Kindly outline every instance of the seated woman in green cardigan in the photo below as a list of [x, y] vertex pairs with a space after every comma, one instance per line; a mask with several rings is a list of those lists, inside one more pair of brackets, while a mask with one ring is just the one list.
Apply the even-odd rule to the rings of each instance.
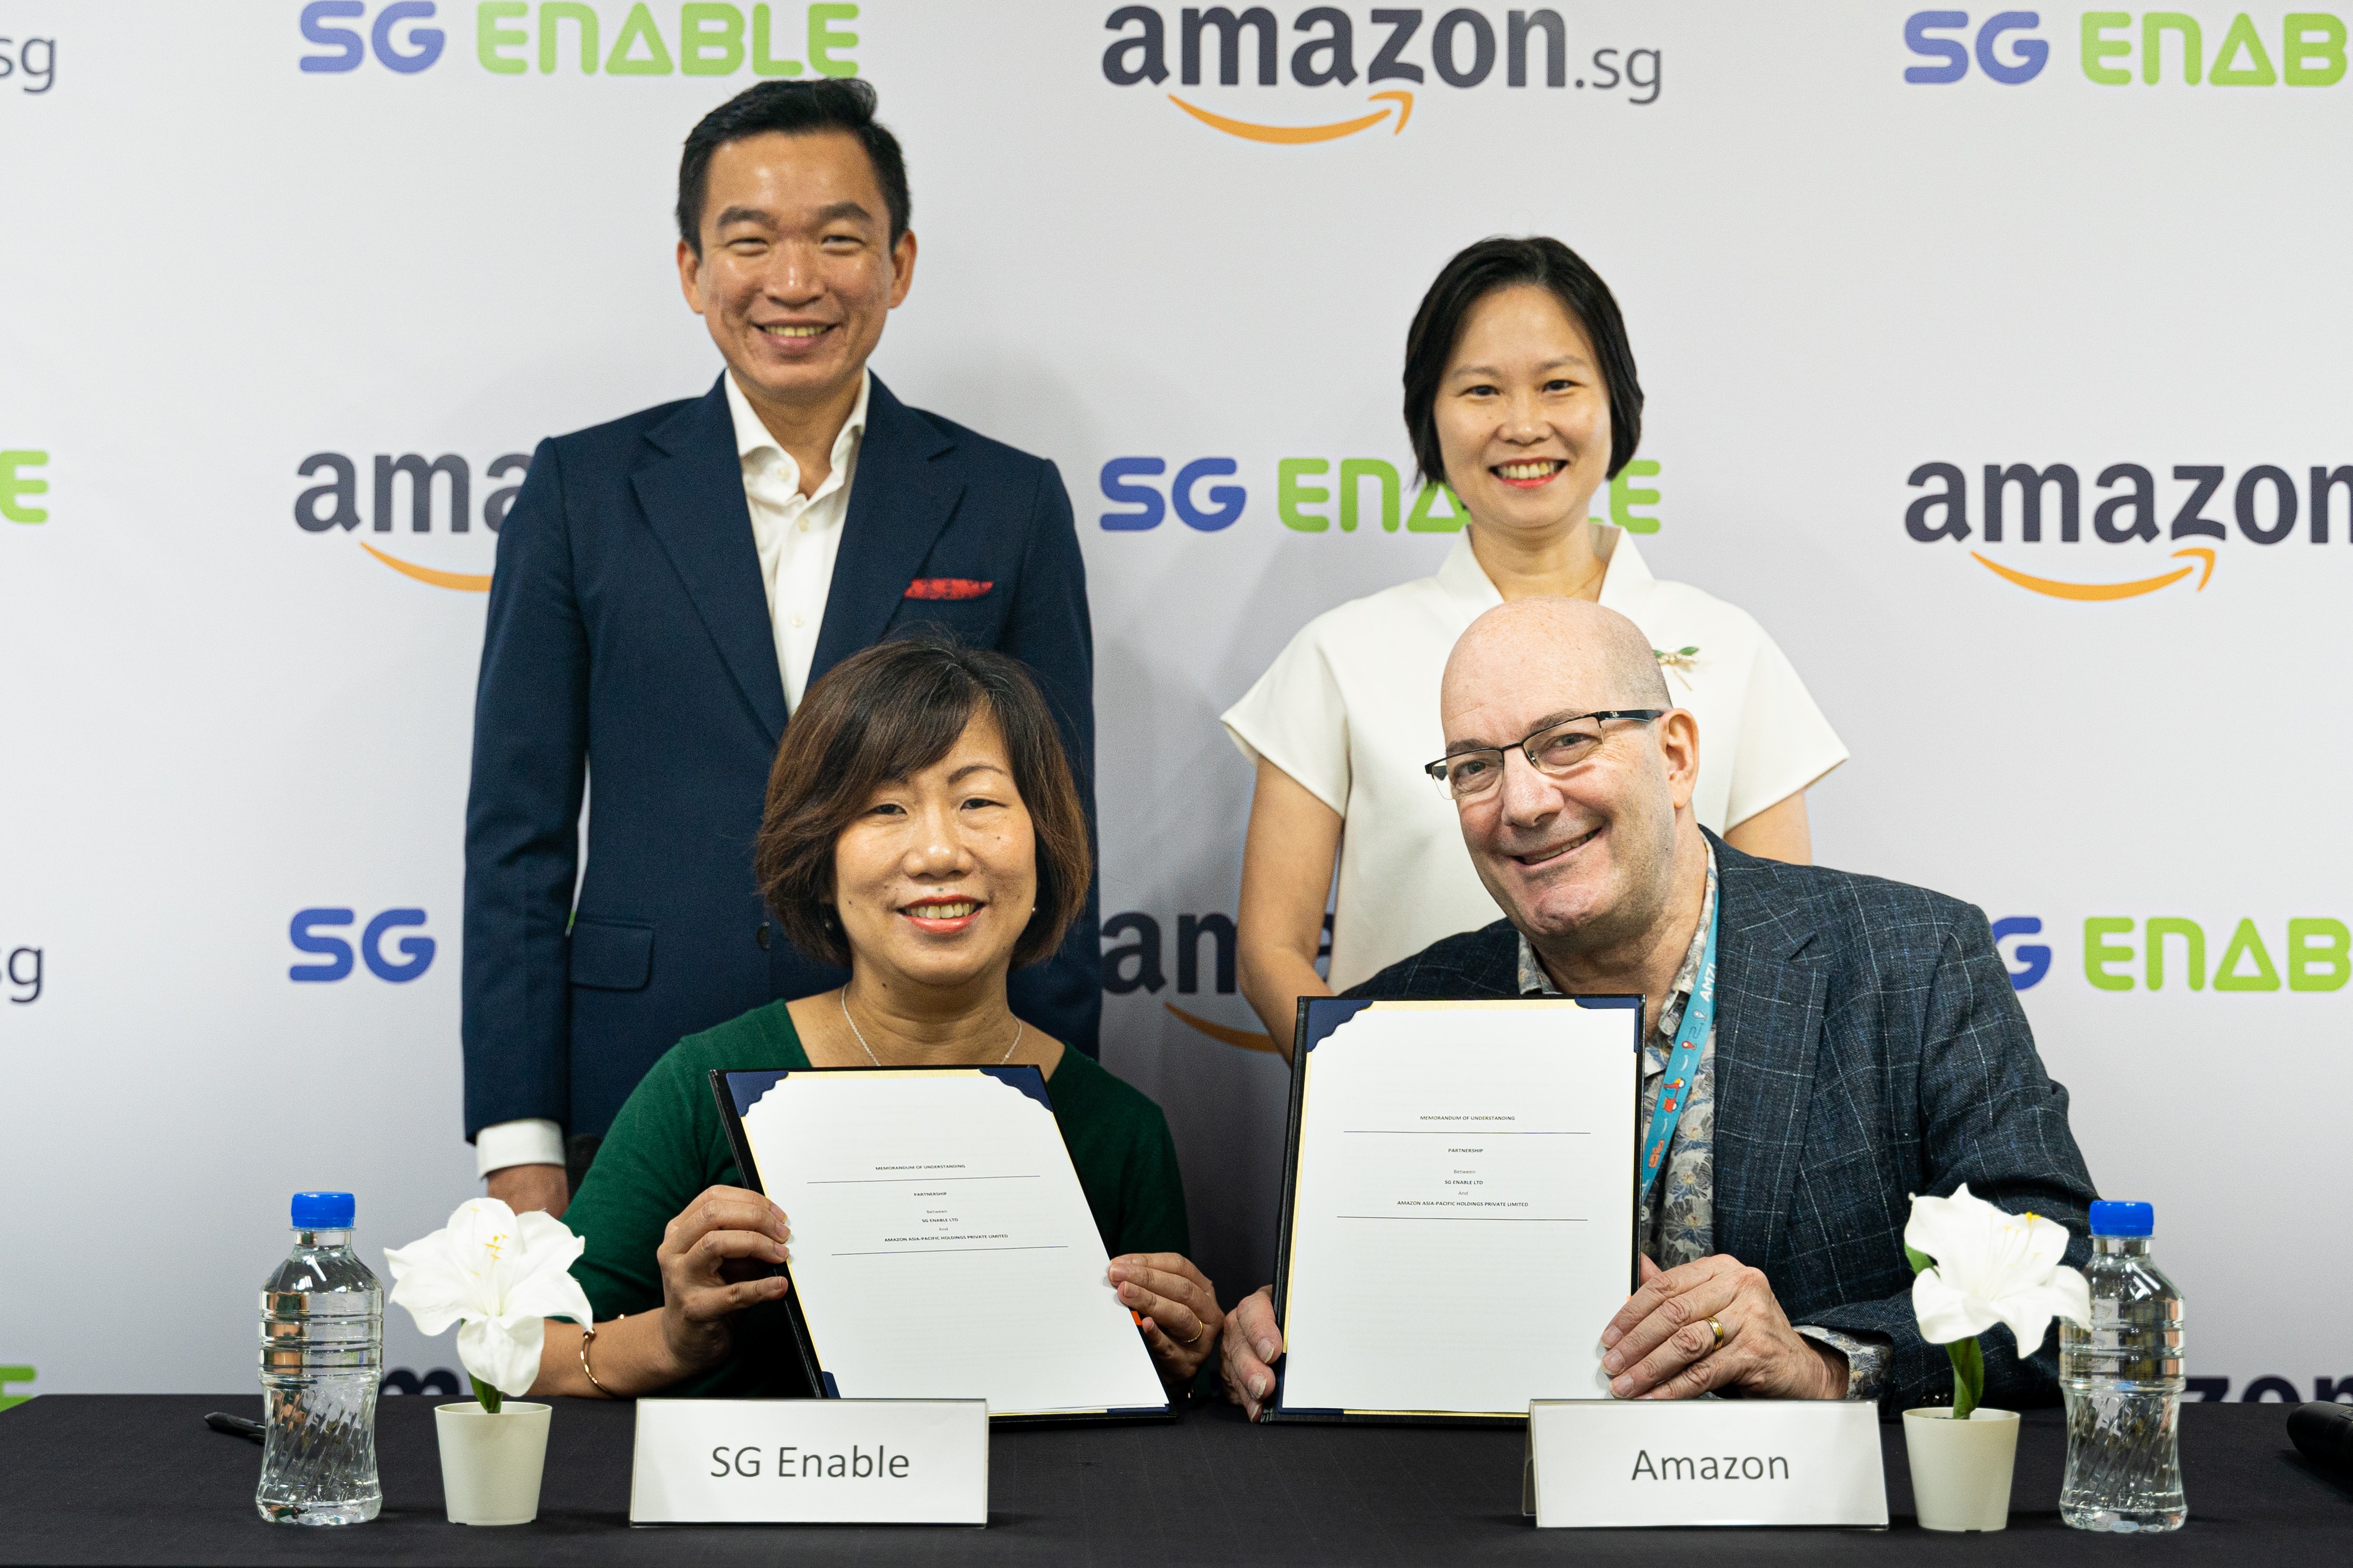
[[[597, 1327], [549, 1321], [534, 1394], [788, 1397], [807, 1394], [783, 1306], [788, 1217], [766, 1197], [743, 1187], [707, 1084], [709, 1070], [1029, 1063], [1045, 1073], [1057, 1121], [1112, 1261], [1108, 1279], [1134, 1312], [1167, 1386], [1180, 1393], [1217, 1349], [1224, 1319], [1211, 1284], [1189, 1260], [1186, 1210], [1172, 1140], [1157, 1106], [1089, 1058], [1015, 1018], [1006, 1000], [1008, 968], [1051, 955], [1082, 906], [1092, 872], [1084, 813], [1047, 707], [1019, 665], [1003, 655], [920, 640], [884, 643], [850, 657], [811, 687], [793, 717], [772, 774], [754, 859], [765, 895], [788, 936], [805, 951], [851, 971], [843, 989], [754, 1010], [670, 1048], [627, 1100], [565, 1218], [587, 1245], [573, 1271], [587, 1291]], [[955, 1302], [941, 1302], [941, 1332], [955, 1332]]]

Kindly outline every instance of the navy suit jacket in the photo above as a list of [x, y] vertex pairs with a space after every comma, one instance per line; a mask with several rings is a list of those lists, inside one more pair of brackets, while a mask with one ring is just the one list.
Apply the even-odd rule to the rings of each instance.
[[[1912, 1193], [1949, 1196], [1958, 1185], [2011, 1213], [2034, 1212], [2063, 1222], [2073, 1234], [2067, 1261], [2079, 1267], [2088, 1255], [2088, 1205], [2096, 1194], [2067, 1121], [2068, 1092], [2047, 1077], [1984, 915], [1971, 905], [1923, 889], [1864, 876], [1750, 858], [1712, 836], [1719, 874], [1714, 1206], [1715, 1249], [1764, 1271], [1790, 1321], [1886, 1337], [1893, 1344], [1882, 1411], [1950, 1401], [1953, 1383], [1946, 1350], [1921, 1340], [1910, 1302], [1912, 1274], [1901, 1242]], [[1444, 940], [1348, 991], [1349, 997], [1458, 998], [1516, 995], [1518, 932], [1504, 921]], [[2024, 1361], [2005, 1326], [1981, 1335], [1989, 1406], [2013, 1409], [2056, 1403], [2056, 1331]]]
[[[705, 395], [541, 443], [501, 531], [479, 682], [467, 826], [463, 984], [466, 1133], [516, 1118], [553, 1118], [570, 1133], [601, 1135], [647, 1068], [677, 1040], [774, 1000], [823, 992], [847, 977], [793, 949], [761, 905], [751, 862], [768, 777], [788, 714], [723, 381]], [[1083, 570], [1068, 496], [1053, 465], [902, 404], [876, 378], [810, 680], [860, 648], [928, 626], [1022, 659], [1049, 701], [1093, 822], [1092, 639]], [[1092, 1056], [1101, 1005], [1097, 894], [1091, 887], [1084, 913], [1056, 956], [1011, 978], [1017, 1014]], [[911, 582], [943, 577], [989, 584], [977, 597], [907, 598]], [[583, 791], [589, 794], [585, 875], [577, 865]]]

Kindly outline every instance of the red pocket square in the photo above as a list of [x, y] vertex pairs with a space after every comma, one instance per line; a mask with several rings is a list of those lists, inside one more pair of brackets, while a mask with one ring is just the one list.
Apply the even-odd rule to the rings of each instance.
[[993, 590], [994, 581], [944, 577], [940, 578], [919, 578], [912, 581], [903, 596], [911, 599], [926, 600], [966, 600], [981, 597]]

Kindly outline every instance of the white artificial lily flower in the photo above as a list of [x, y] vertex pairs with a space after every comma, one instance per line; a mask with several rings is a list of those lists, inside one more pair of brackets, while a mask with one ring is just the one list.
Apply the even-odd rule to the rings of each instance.
[[2036, 1215], [2015, 1215], [1971, 1194], [1964, 1183], [1951, 1198], [1915, 1195], [1905, 1234], [1905, 1246], [1934, 1259], [1935, 1266], [1917, 1273], [1912, 1295], [1915, 1316], [1926, 1341], [1948, 1344], [1975, 1337], [2000, 1321], [2011, 1327], [2021, 1358], [2039, 1350], [2053, 1315], [2087, 1326], [2090, 1314], [2088, 1286], [2081, 1273], [2061, 1262], [2071, 1237], [2065, 1226]]
[[459, 1357], [470, 1373], [506, 1395], [527, 1393], [538, 1373], [547, 1316], [565, 1316], [589, 1327], [592, 1310], [584, 1289], [567, 1270], [585, 1249], [585, 1241], [547, 1213], [533, 1211], [518, 1215], [501, 1201], [486, 1197], [469, 1200], [453, 1213], [446, 1227], [385, 1256], [396, 1281], [389, 1300], [409, 1309], [420, 1331], [430, 1337], [460, 1321]]

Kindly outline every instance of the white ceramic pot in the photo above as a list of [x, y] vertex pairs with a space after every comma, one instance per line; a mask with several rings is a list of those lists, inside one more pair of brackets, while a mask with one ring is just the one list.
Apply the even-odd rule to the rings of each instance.
[[1978, 1407], [1968, 1421], [1954, 1422], [1949, 1406], [1905, 1410], [1904, 1419], [1908, 1460], [1919, 1524], [1923, 1529], [1953, 1531], [1988, 1531], [2006, 1529], [2020, 1422], [2017, 1413]]
[[552, 1406], [508, 1399], [497, 1415], [487, 1414], [477, 1401], [440, 1405], [435, 1412], [447, 1515], [450, 1522], [471, 1525], [508, 1525], [533, 1522], [538, 1510]]

